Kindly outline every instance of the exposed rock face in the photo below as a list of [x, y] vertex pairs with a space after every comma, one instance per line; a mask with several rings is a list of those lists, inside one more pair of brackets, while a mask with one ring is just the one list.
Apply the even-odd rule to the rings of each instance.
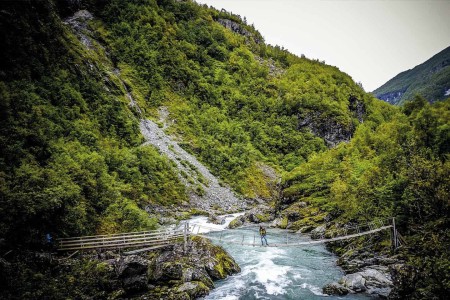
[[[313, 111], [315, 112], [310, 112], [305, 115], [298, 115], [298, 128], [300, 129], [306, 127], [310, 129], [312, 133], [324, 139], [328, 147], [333, 147], [342, 142], [348, 142], [351, 138], [356, 128], [352, 123], [348, 124], [343, 124], [328, 116], [323, 116], [321, 111]], [[363, 122], [365, 113], [365, 104], [352, 96], [349, 99], [349, 105], [348, 107], [353, 116], [361, 123]]]
[[89, 11], [85, 10], [79, 10], [72, 16], [66, 19], [65, 23], [72, 27], [75, 32], [79, 38], [83, 45], [89, 49], [93, 49], [93, 46], [91, 40], [88, 36], [92, 34], [87, 25], [87, 22], [93, 19], [93, 15]]
[[258, 44], [262, 42], [262, 40], [246, 29], [240, 24], [234, 21], [227, 19], [218, 19], [217, 22], [222, 25], [226, 28], [231, 30], [234, 32], [244, 36], [247, 38], [252, 39]]
[[221, 186], [217, 177], [211, 174], [209, 170], [192, 155], [179, 146], [178, 143], [165, 133], [163, 129], [159, 127], [156, 123], [150, 120], [142, 120], [140, 126], [141, 131], [147, 141], [146, 144], [150, 144], [154, 146], [164, 155], [165, 155], [176, 164], [179, 171], [184, 174], [188, 174], [193, 181], [190, 181], [180, 175], [179, 178], [186, 186], [189, 192], [190, 204], [199, 209], [207, 211], [212, 211], [214, 207], [220, 208], [222, 211], [231, 212], [244, 210], [246, 207], [246, 202], [235, 195], [231, 189]]
[[148, 281], [147, 274], [148, 266], [149, 262], [145, 259], [139, 256], [134, 255], [117, 259], [115, 263], [115, 271], [118, 277], [121, 281], [124, 289], [127, 293], [133, 293], [148, 290]]
[[340, 279], [339, 284], [340, 284], [345, 287], [356, 292], [363, 292], [366, 290], [365, 283], [366, 285], [366, 281], [365, 279], [362, 275], [358, 273], [353, 273], [355, 274], [350, 274], [346, 275]]
[[269, 75], [275, 77], [282, 75], [286, 72], [286, 70], [276, 65], [276, 62], [272, 59], [270, 58], [266, 60], [259, 56], [256, 56], [255, 54], [255, 59], [263, 66], [267, 66], [269, 70]]
[[391, 104], [397, 104], [401, 99], [403, 95], [406, 91], [408, 89], [408, 85], [407, 87], [403, 88], [402, 89], [386, 93], [376, 95], [377, 98], [381, 100], [385, 101]]
[[358, 120], [361, 123], [363, 123], [364, 119], [365, 114], [366, 116], [366, 111], [364, 103], [359, 100], [355, 97], [351, 96], [349, 99], [349, 105], [348, 107], [349, 109], [352, 113]]
[[316, 111], [317, 112], [312, 112], [303, 117], [299, 117], [299, 123], [298, 125], [299, 129], [305, 127], [309, 128], [313, 134], [320, 137], [324, 139], [328, 147], [332, 147], [336, 146], [339, 142], [348, 142], [352, 136], [353, 132], [353, 128], [350, 126], [345, 126], [332, 119], [328, 117], [322, 116], [322, 112]]

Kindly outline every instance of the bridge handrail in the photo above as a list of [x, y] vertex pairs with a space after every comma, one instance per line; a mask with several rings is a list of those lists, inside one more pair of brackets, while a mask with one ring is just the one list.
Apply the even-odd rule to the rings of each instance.
[[181, 233], [177, 233], [175, 234], [167, 234], [159, 236], [147, 237], [144, 236], [140, 237], [132, 237], [134, 238], [126, 237], [120, 237], [113, 239], [105, 239], [87, 240], [83, 240], [67, 242], [60, 242], [59, 245], [60, 247], [67, 246], [82, 245], [105, 244], [119, 242], [126, 243], [138, 241], [155, 241], [171, 239], [179, 237], [184, 235]]
[[58, 248], [59, 251], [78, 250], [102, 249], [111, 248], [129, 248], [137, 246], [150, 246], [163, 245], [170, 244], [173, 239], [169, 239], [171, 240], [163, 240], [155, 242], [146, 241], [129, 243], [123, 244], [125, 243], [105, 244], [98, 244], [90, 245], [86, 246], [82, 245], [66, 247], [62, 247]]
[[93, 237], [86, 238], [82, 237], [76, 238], [69, 240], [65, 240], [57, 239], [57, 241], [61, 244], [66, 244], [82, 242], [86, 242], [105, 241], [122, 239], [143, 238], [155, 238], [177, 234], [181, 232], [181, 233], [184, 231], [166, 231], [166, 232], [155, 234], [151, 234], [143, 233], [145, 234], [125, 235], [127, 234], [121, 235], [109, 236], [93, 238]]
[[78, 250], [86, 250], [100, 248], [129, 248], [139, 246], [159, 246], [168, 244], [179, 238], [183, 237], [187, 234], [186, 230], [180, 229], [165, 229], [167, 230], [149, 231], [116, 234], [93, 236], [85, 236], [69, 238], [57, 239], [58, 251]]
[[[161, 229], [157, 230], [153, 230], [136, 232], [122, 233], [99, 235], [81, 236], [75, 237], [59, 238], [57, 239], [61, 241], [65, 240], [69, 240], [82, 239], [93, 238], [106, 237], [119, 236], [132, 235], [148, 233], [151, 234], [157, 234], [161, 232], [167, 232], [168, 230], [166, 229]], [[174, 230], [175, 229], [171, 229], [169, 230]]]

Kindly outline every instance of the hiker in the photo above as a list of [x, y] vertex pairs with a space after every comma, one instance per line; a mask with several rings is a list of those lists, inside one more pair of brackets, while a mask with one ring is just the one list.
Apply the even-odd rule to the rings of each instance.
[[260, 226], [259, 231], [261, 238], [261, 242], [264, 247], [264, 240], [266, 244], [267, 247], [268, 245], [266, 237], [266, 229], [262, 226]]
[[53, 249], [53, 238], [50, 233], [47, 233], [45, 236], [46, 242], [46, 246], [49, 251], [52, 251]]

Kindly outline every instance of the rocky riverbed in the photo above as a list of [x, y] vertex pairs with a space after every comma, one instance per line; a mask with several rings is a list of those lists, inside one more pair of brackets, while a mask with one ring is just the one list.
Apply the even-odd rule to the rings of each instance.
[[[333, 282], [323, 287], [323, 293], [331, 295], [342, 295], [358, 293], [363, 293], [385, 299], [389, 298], [395, 286], [395, 281], [394, 279], [396, 271], [402, 268], [404, 262], [396, 256], [391, 256], [387, 251], [379, 251], [370, 247], [366, 242], [359, 244], [357, 242], [355, 248], [350, 248], [340, 256], [337, 263], [345, 273], [337, 282]], [[329, 245], [330, 250], [337, 249], [335, 245]], [[320, 230], [324, 231], [325, 226], [319, 226]], [[346, 244], [348, 244], [352, 241], [347, 241]]]

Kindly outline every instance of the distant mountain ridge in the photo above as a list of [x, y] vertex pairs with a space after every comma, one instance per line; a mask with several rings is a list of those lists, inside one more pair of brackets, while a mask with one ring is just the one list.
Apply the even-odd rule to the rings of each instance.
[[450, 96], [450, 46], [443, 50], [425, 62], [411, 69], [400, 73], [380, 87], [372, 92], [377, 98], [395, 105], [401, 105], [406, 101], [411, 99], [417, 94], [422, 96], [432, 103], [438, 101], [442, 100]]

